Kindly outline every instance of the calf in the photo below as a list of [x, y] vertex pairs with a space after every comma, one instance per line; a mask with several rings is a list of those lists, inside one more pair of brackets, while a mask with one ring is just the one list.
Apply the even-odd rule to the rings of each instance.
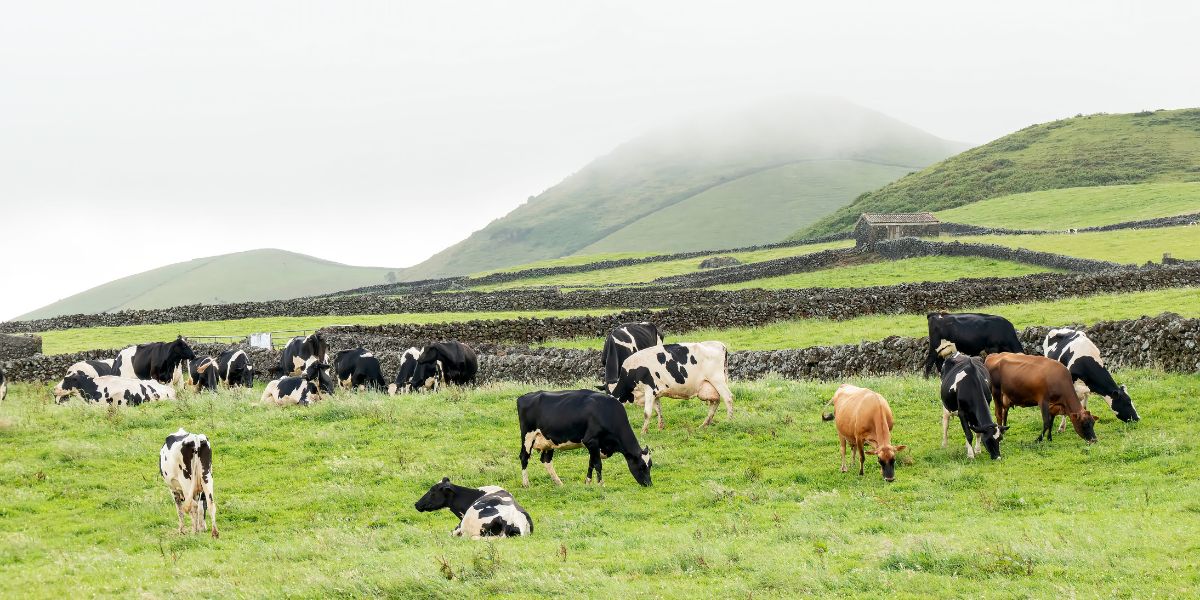
[[571, 390], [567, 391], [539, 391], [526, 394], [516, 400], [521, 439], [520, 457], [522, 469], [522, 486], [529, 487], [527, 470], [529, 458], [534, 450], [540, 451], [540, 459], [552, 480], [558, 485], [563, 485], [552, 464], [554, 450], [585, 447], [589, 453], [588, 475], [585, 483], [591, 483], [593, 470], [599, 484], [603, 485], [601, 460], [619, 452], [625, 457], [629, 470], [639, 484], [650, 486], [652, 461], [649, 447], [641, 448], [628, 420], [624, 407], [610, 396], [593, 390]]
[[[1052, 329], [1045, 338], [1043, 350], [1046, 357], [1056, 360], [1065, 365], [1070, 373], [1082, 406], [1087, 409], [1087, 395], [1094, 392], [1102, 396], [1119, 419], [1125, 422], [1138, 421], [1140, 418], [1125, 387], [1117, 384], [1105, 366], [1099, 350], [1083, 331], [1064, 329]], [[1066, 415], [1060, 418], [1059, 432], [1065, 429]]]
[[93, 378], [103, 376], [118, 375], [114, 366], [115, 359], [109, 359], [105, 360], [88, 360], [76, 362], [69, 367], [67, 371], [68, 374], [78, 372]]
[[460, 524], [451, 532], [451, 536], [467, 536], [473, 539], [496, 536], [503, 537], [529, 536], [533, 530], [532, 520], [528, 512], [518, 504], [510, 493], [498, 486], [485, 486], [477, 489], [458, 486], [451, 483], [449, 478], [444, 478], [441, 482], [432, 486], [426, 494], [415, 503], [416, 511], [427, 512], [447, 508], [460, 520]]
[[191, 532], [198, 533], [206, 527], [206, 514], [211, 520], [211, 534], [214, 539], [219, 537], [216, 521], [216, 505], [213, 493], [212, 466], [212, 449], [207, 437], [202, 434], [191, 434], [182, 428], [168, 436], [160, 451], [160, 473], [170, 490], [177, 509], [180, 533], [186, 533], [184, 514], [191, 515]]
[[[889, 483], [895, 480], [895, 459], [898, 452], [906, 449], [906, 445], [892, 446], [890, 434], [894, 423], [893, 414], [885, 398], [872, 390], [843, 383], [835, 392], [828, 405], [834, 405], [833, 413], [822, 415], [822, 421], [834, 420], [838, 432], [841, 451], [841, 471], [847, 473], [846, 454], [847, 443], [851, 448], [851, 460], [857, 455], [860, 461], [860, 476], [864, 474], [865, 454], [875, 454], [880, 465], [883, 479]], [[871, 444], [873, 449], [864, 451], [864, 444]]]
[[619, 379], [620, 369], [626, 359], [637, 351], [648, 347], [663, 345], [663, 339], [659, 333], [656, 326], [647, 322], [625, 323], [613, 328], [606, 338], [601, 356], [601, 365], [604, 370], [604, 385], [600, 388], [611, 393]]
[[395, 379], [395, 383], [388, 386], [388, 391], [390, 395], [403, 394], [413, 391], [412, 385], [413, 377], [416, 367], [417, 362], [421, 354], [422, 350], [415, 347], [411, 347], [404, 352], [400, 358], [400, 365]]
[[1040, 406], [1044, 425], [1037, 441], [1051, 440], [1054, 416], [1067, 414], [1079, 436], [1091, 443], [1097, 441], [1094, 429], [1095, 419], [1081, 404], [1076, 394], [1069, 371], [1059, 362], [1045, 357], [1011, 353], [998, 353], [987, 356], [985, 362], [992, 384], [992, 394], [995, 401], [996, 420], [1002, 431], [1007, 430], [1008, 411], [1013, 406]]
[[245, 351], [237, 348], [228, 350], [219, 355], [217, 359], [218, 373], [219, 380], [229, 387], [253, 387], [254, 367], [249, 363], [249, 358]]
[[135, 406], [143, 403], [165, 399], [176, 399], [176, 393], [174, 387], [150, 380], [143, 380], [112, 376], [91, 377], [78, 372], [67, 375], [56, 387], [53, 392], [59, 403], [64, 402], [70, 395], [79, 395], [86, 403], [104, 403], [120, 406], [124, 405]]
[[115, 375], [131, 379], [154, 380], [164, 384], [171, 383], [178, 384], [181, 379], [179, 370], [183, 360], [194, 360], [196, 356], [188, 344], [180, 337], [173, 342], [158, 342], [141, 344], [126, 348], [119, 352], [114, 362]]
[[292, 339], [287, 343], [281, 353], [279, 369], [282, 375], [299, 375], [304, 368], [308, 359], [314, 358], [323, 363], [328, 363], [328, 344], [320, 333], [315, 333], [308, 336], [299, 336]]
[[334, 368], [339, 382], [343, 388], [350, 389], [367, 388], [378, 391], [383, 390], [386, 385], [378, 359], [371, 353], [361, 347], [356, 349], [339, 351], [335, 356]]
[[1019, 353], [1023, 351], [1023, 347], [1011, 322], [999, 316], [975, 313], [950, 314], [943, 312], [927, 314], [928, 336], [929, 348], [925, 364], [925, 377], [929, 377], [932, 367], [942, 368], [942, 359], [938, 354], [937, 349], [942, 342], [947, 340], [955, 344], [959, 352], [970, 355], [977, 355], [994, 352], [1010, 352]]
[[659, 430], [664, 426], [659, 398], [663, 396], [686, 399], [697, 396], [709, 404], [709, 413], [700, 426], [705, 427], [712, 423], [720, 399], [724, 401], [728, 418], [733, 418], [733, 397], [727, 383], [727, 349], [723, 343], [714, 341], [695, 343], [671, 344], [648, 347], [629, 356], [622, 365], [617, 383], [612, 390], [612, 395], [623, 403], [633, 402], [644, 406], [645, 417], [642, 432], [647, 433], [652, 412], [657, 412]]
[[[1000, 458], [1000, 442], [1002, 434], [997, 424], [992, 421], [989, 408], [992, 399], [990, 378], [982, 360], [953, 351], [945, 359], [942, 367], [941, 388], [941, 398], [944, 409], [942, 427], [943, 435], [942, 448], [947, 447], [950, 416], [957, 414], [965, 436], [967, 456], [974, 460], [980, 440], [993, 460]], [[973, 433], [979, 436], [975, 442], [976, 448], [972, 448]]]
[[196, 392], [209, 391], [216, 392], [219, 380], [219, 370], [216, 360], [210, 357], [204, 357], [196, 360], [189, 361], [188, 370], [191, 388]]
[[315, 358], [310, 358], [299, 376], [290, 376], [274, 380], [268, 383], [261, 398], [262, 403], [270, 402], [280, 406], [291, 404], [307, 406], [321, 395], [317, 383], [323, 371], [328, 365], [318, 362]]

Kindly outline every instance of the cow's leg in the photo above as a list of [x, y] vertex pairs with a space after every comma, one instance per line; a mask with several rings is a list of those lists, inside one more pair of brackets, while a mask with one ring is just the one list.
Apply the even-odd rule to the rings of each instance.
[[172, 489], [172, 495], [177, 508], [178, 518], [178, 530], [181, 534], [185, 533], [185, 514], [183, 509], [184, 497], [181, 490]]
[[530, 449], [526, 447], [525, 432], [522, 432], [522, 441], [519, 456], [521, 464], [522, 483], [522, 487], [529, 488], [529, 479], [527, 471], [529, 459], [531, 455]]
[[656, 396], [654, 399], [654, 403], [655, 411], [657, 418], [657, 426], [660, 431], [664, 429], [664, 421], [662, 412], [661, 407], [661, 398]]
[[846, 456], [847, 442], [846, 438], [839, 436], [840, 443], [841, 465], [840, 470], [843, 474], [848, 471], [846, 460]]
[[726, 381], [722, 378], [719, 382], [714, 382], [714, 385], [727, 410], [727, 418], [732, 419], [733, 417], [733, 395]]
[[716, 411], [718, 407], [718, 400], [714, 400], [708, 401], [709, 409], [707, 416], [700, 425], [702, 427], [706, 427], [710, 425], [713, 421]]
[[959, 416], [961, 425], [963, 430], [966, 442], [966, 451], [968, 458], [973, 460], [975, 457], [975, 453], [972, 447], [973, 434], [966, 417], [960, 406]]
[[952, 415], [951, 411], [943, 407], [942, 426], [943, 437], [941, 447], [946, 449], [948, 441], [948, 427], [951, 415]]
[[589, 461], [588, 475], [585, 483], [590, 484], [592, 480], [592, 472], [594, 467], [598, 485], [603, 485], [602, 472], [602, 459], [598, 442], [593, 441], [589, 444], [585, 444], [590, 454]]
[[1043, 416], [1042, 432], [1037, 441], [1042, 441], [1043, 437], [1048, 441], [1052, 441], [1054, 425], [1054, 415], [1047, 400], [1043, 399], [1039, 404]]
[[218, 538], [219, 534], [216, 522], [216, 514], [217, 510], [212, 489], [211, 478], [206, 485], [204, 491], [208, 514], [211, 524], [211, 536], [214, 538]]
[[864, 475], [865, 458], [865, 454], [863, 445], [862, 441], [855, 441], [859, 458], [860, 466], [860, 476]]
[[657, 400], [647, 386], [643, 386], [642, 396], [645, 418], [642, 429], [642, 433], [645, 434], [648, 432], [649, 423], [654, 411], [654, 405]]
[[542, 451], [541, 456], [541, 460], [547, 472], [557, 486], [563, 485], [561, 480], [557, 474], [552, 463], [554, 450], [552, 449]]

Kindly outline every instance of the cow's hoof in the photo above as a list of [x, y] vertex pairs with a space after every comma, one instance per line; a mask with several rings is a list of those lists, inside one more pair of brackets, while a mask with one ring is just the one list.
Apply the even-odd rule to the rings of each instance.
[[848, 468], [844, 467], [843, 467], [839, 470], [843, 473], [844, 473], [848, 472]]
[[215, 539], [219, 539], [219, 534], [218, 530], [214, 527], [211, 531], [211, 537]]

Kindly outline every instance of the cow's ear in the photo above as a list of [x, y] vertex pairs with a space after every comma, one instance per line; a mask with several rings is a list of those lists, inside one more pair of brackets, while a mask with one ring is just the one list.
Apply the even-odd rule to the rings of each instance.
[[899, 445], [895, 447], [895, 451], [898, 452], [905, 450], [908, 447], [905, 445]]

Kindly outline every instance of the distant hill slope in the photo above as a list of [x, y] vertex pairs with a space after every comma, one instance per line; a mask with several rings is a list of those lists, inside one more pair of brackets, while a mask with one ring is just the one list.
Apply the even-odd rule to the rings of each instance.
[[[469, 273], [596, 250], [589, 245], [623, 251], [666, 251], [731, 245], [723, 236], [737, 235], [732, 245], [775, 241], [787, 232], [770, 221], [786, 222], [791, 229], [828, 213], [863, 189], [941, 159], [965, 148], [963, 144], [946, 141], [878, 113], [841, 100], [804, 98], [773, 102], [744, 111], [697, 118], [629, 141], [466, 239], [403, 273], [408, 280]], [[750, 219], [737, 217], [758, 211], [778, 219]], [[727, 219], [734, 225], [712, 229], [712, 223]], [[832, 161], [824, 166], [801, 167], [801, 163]], [[629, 234], [621, 230], [641, 221]], [[670, 223], [669, 233], [658, 230]]]
[[262, 249], [197, 259], [169, 265], [113, 281], [79, 293], [21, 316], [17, 320], [35, 319], [67, 314], [108, 312], [125, 309], [163, 308], [198, 303], [212, 304], [283, 299], [338, 291], [368, 285], [386, 283], [389, 273], [400, 274], [398, 269], [350, 266], [296, 253], [273, 249]]
[[998, 197], [939, 212], [935, 215], [943, 221], [1017, 229], [1036, 229], [1063, 230], [1180, 215], [1200, 213], [1200, 182], [1181, 183], [1175, 182], [1054, 189]]
[[862, 212], [908, 212], [922, 210], [943, 210], [994, 197], [1050, 189], [1153, 182], [1200, 181], [1200, 109], [1177, 110], [1077, 117], [1031, 126], [984, 145], [966, 151], [862, 196], [810, 227], [801, 229], [791, 237], [800, 238], [849, 229]]

